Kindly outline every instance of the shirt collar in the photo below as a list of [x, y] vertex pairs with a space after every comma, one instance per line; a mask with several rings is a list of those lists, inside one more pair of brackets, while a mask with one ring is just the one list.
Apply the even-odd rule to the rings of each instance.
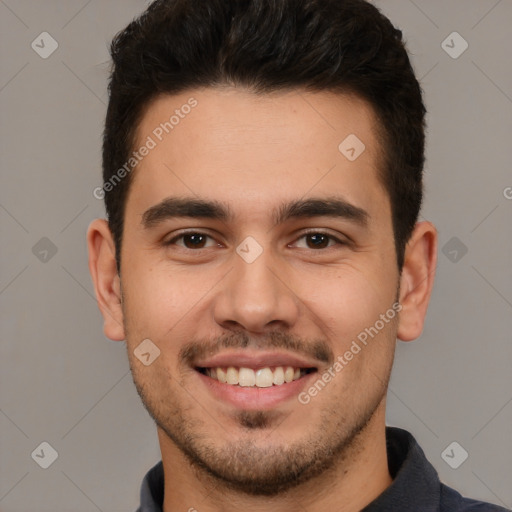
[[372, 502], [360, 512], [395, 512], [399, 510], [414, 510], [418, 512], [438, 512], [440, 505], [440, 481], [436, 471], [426, 458], [424, 452], [410, 433], [402, 429], [394, 427], [386, 427], [386, 440], [389, 472], [393, 480], [392, 484]]
[[[393, 480], [392, 484], [370, 504], [360, 512], [395, 512], [399, 510], [415, 510], [419, 512], [439, 512], [440, 492], [440, 482], [436, 471], [426, 458], [423, 451], [410, 433], [402, 429], [394, 427], [386, 427], [386, 439], [389, 471]], [[164, 493], [164, 479], [163, 464], [161, 460], [147, 472], [142, 483], [140, 495], [141, 503], [137, 512], [162, 512]]]

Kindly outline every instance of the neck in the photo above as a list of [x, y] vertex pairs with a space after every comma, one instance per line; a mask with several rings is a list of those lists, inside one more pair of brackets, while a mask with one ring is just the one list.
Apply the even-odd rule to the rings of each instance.
[[392, 482], [388, 469], [386, 446], [384, 404], [381, 404], [367, 426], [339, 458], [339, 462], [330, 469], [307, 482], [276, 497], [260, 496], [252, 496], [226, 488], [224, 484], [204, 474], [204, 470], [192, 467], [189, 461], [159, 427], [158, 432], [164, 469], [165, 487], [163, 512], [171, 512], [177, 510], [185, 510], [205, 512], [233, 512], [241, 509], [247, 509], [258, 512], [285, 512], [300, 504], [310, 512], [333, 510], [341, 512], [357, 512], [377, 498]]

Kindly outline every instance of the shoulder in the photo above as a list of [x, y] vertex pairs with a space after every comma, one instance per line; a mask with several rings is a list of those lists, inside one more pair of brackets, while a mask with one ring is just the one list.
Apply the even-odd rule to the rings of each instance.
[[393, 481], [392, 485], [369, 507], [365, 511], [385, 511], [407, 510], [435, 512], [512, 512], [510, 509], [464, 497], [454, 489], [441, 482], [435, 468], [427, 459], [423, 451], [412, 434], [400, 428], [386, 426], [386, 439], [388, 458], [388, 465]]
[[510, 510], [494, 504], [479, 501], [464, 497], [454, 489], [449, 487], [444, 484], [441, 484], [440, 503], [440, 512], [510, 512]]

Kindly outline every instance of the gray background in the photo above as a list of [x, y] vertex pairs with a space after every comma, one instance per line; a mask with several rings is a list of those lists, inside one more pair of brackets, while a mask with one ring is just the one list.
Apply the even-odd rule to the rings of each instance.
[[[2, 187], [0, 201], [2, 252], [0, 287], [2, 322], [0, 353], [0, 511], [135, 511], [142, 476], [160, 457], [155, 427], [141, 404], [131, 379], [124, 344], [105, 339], [87, 267], [85, 233], [90, 220], [103, 214], [103, 204], [91, 195], [100, 182], [101, 135], [107, 98], [108, 44], [111, 38], [148, 4], [141, 0], [0, 0], [1, 68], [0, 90]], [[437, 279], [423, 336], [416, 343], [399, 343], [389, 394], [388, 423], [411, 430], [446, 483], [473, 497], [512, 507], [512, 373], [511, 326], [512, 310], [512, 175], [511, 171], [512, 75], [510, 66], [512, 1], [482, 0], [435, 1], [383, 0], [376, 2], [405, 33], [416, 70], [425, 91], [429, 120], [426, 184], [427, 197], [422, 214], [439, 228], [440, 246]], [[452, 469], [440, 455], [455, 440], [470, 454], [458, 469]], [[42, 469], [30, 455], [45, 440], [59, 453], [49, 469]], [[50, 57], [42, 59], [30, 45], [46, 30], [60, 45]], [[467, 51], [453, 59], [440, 44], [455, 30], [469, 43]], [[452, 53], [461, 49], [462, 40], [447, 39]], [[464, 453], [457, 447], [450, 453], [452, 464]]]

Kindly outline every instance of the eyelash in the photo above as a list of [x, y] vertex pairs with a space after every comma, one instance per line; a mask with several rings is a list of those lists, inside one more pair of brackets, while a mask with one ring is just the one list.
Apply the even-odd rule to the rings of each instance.
[[[348, 241], [343, 241], [336, 237], [326, 232], [317, 230], [309, 230], [311, 231], [304, 232], [296, 239], [299, 240], [309, 235], [321, 235], [326, 237], [330, 240], [335, 241], [337, 245], [343, 246], [348, 245]], [[175, 244], [177, 240], [179, 240], [188, 235], [201, 235], [213, 239], [213, 237], [205, 233], [198, 231], [187, 231], [182, 233], [163, 243], [164, 246], [170, 246]], [[197, 249], [194, 249], [186, 247], [181, 248], [192, 251], [198, 251], [202, 249], [207, 249], [212, 247], [201, 247]], [[324, 248], [317, 249], [307, 248], [313, 251], [325, 250], [333, 247], [332, 245]]]

